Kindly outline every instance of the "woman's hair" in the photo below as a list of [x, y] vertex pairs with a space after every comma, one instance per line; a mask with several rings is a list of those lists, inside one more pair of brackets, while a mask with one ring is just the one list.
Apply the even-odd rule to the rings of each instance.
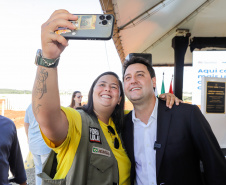
[[105, 72], [98, 76], [93, 83], [90, 89], [88, 96], [88, 103], [82, 107], [80, 108], [89, 114], [93, 115], [93, 116], [97, 117], [94, 111], [93, 98], [93, 94], [94, 88], [98, 80], [103, 76], [107, 75], [111, 75], [117, 78], [117, 79], [119, 83], [120, 93], [121, 100], [119, 105], [117, 104], [111, 116], [116, 127], [117, 132], [120, 133], [121, 130], [123, 125], [124, 112], [124, 108], [125, 98], [122, 83], [119, 79], [118, 75], [116, 73], [109, 71], [110, 72]]
[[[76, 107], [75, 106], [75, 100], [74, 99], [77, 93], [82, 93], [79, 91], [74, 91], [72, 95], [71, 102], [69, 106], [72, 108]], [[80, 105], [81, 107], [81, 102]]]

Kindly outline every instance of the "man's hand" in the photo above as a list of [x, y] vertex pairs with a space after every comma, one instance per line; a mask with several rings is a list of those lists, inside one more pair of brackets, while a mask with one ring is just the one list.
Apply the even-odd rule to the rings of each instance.
[[171, 109], [174, 103], [177, 105], [180, 105], [178, 104], [184, 102], [178, 98], [173, 94], [169, 93], [165, 93], [160, 95], [159, 94], [159, 98], [166, 101], [166, 106]]
[[71, 29], [76, 29], [75, 26], [68, 20], [76, 20], [79, 18], [78, 17], [70, 13], [66, 10], [56, 10], [44, 24], [42, 25], [41, 30], [42, 50], [42, 54], [44, 58], [53, 59], [58, 58], [68, 44], [68, 40], [67, 40], [62, 36], [58, 34], [55, 33], [56, 29], [57, 31], [59, 27], [65, 27]]

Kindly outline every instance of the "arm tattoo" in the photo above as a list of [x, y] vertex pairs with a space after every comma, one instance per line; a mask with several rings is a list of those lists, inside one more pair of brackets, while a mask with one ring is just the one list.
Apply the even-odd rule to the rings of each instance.
[[33, 112], [35, 115], [36, 116], [37, 116], [39, 112], [39, 109], [41, 106], [39, 103], [36, 107], [36, 102], [35, 101], [31, 102], [34, 104], [35, 110], [34, 108]]
[[37, 99], [37, 98], [40, 99], [43, 97], [44, 93], [47, 93], [46, 81], [48, 77], [48, 72], [45, 70], [47, 69], [41, 68], [39, 72], [37, 73], [35, 81], [35, 85], [33, 91], [34, 98], [32, 102], [34, 108], [33, 111], [36, 116], [39, 112], [41, 105], [42, 104], [38, 104]]
[[38, 72], [36, 78], [35, 93], [36, 95], [40, 97], [37, 98], [41, 99], [43, 97], [44, 93], [47, 93], [46, 81], [48, 77], [48, 72], [45, 70], [47, 69], [41, 68], [39, 74]]

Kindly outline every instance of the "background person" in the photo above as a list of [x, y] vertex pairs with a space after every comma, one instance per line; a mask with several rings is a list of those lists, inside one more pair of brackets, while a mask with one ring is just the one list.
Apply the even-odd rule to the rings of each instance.
[[35, 118], [32, 109], [32, 105], [30, 104], [26, 110], [24, 121], [24, 125], [26, 134], [28, 139], [29, 149], [33, 156], [33, 158], [35, 166], [35, 172], [36, 176], [35, 177], [36, 181], [36, 185], [41, 185], [41, 178], [36, 175], [42, 172], [42, 164], [44, 163], [48, 156], [51, 150], [45, 143], [41, 135], [40, 129], [38, 123]]
[[9, 171], [10, 170], [14, 178], [14, 182], [15, 182], [22, 185], [26, 185], [26, 180], [27, 180], [22, 156], [17, 136], [17, 133], [15, 125], [11, 119], [10, 121], [10, 119], [0, 115], [0, 184], [9, 185], [8, 179], [9, 173], [8, 175]]
[[74, 91], [72, 95], [70, 106], [70, 107], [75, 109], [79, 107], [81, 107], [82, 97], [83, 97], [80, 91]]
[[226, 160], [214, 135], [209, 124], [197, 106], [183, 103], [178, 106], [173, 106], [172, 109], [168, 109], [163, 101], [155, 97], [153, 89], [153, 84], [155, 80], [151, 76], [151, 66], [145, 59], [138, 57], [134, 57], [124, 63], [123, 70], [124, 91], [128, 99], [132, 102], [134, 109], [126, 116], [124, 130], [123, 128], [122, 136], [127, 153], [131, 161], [131, 184], [134, 185], [134, 179], [137, 185], [148, 184], [192, 185], [198, 185], [203, 184], [200, 168], [200, 160], [203, 164], [205, 181], [210, 185], [226, 185]]

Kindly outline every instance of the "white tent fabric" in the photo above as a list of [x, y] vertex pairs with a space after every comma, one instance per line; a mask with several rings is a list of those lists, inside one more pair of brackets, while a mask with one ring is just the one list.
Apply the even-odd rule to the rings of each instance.
[[[225, 37], [226, 33], [226, 0], [100, 0], [101, 5], [104, 13], [110, 13], [115, 15], [116, 20], [113, 39], [122, 63], [129, 53], [152, 53], [152, 64], [155, 66], [166, 66], [174, 64], [174, 50], [172, 47], [172, 39], [176, 36], [184, 36], [188, 31], [192, 36], [189, 38], [198, 37]], [[185, 65], [192, 65], [192, 54], [189, 47], [188, 48], [185, 57]]]

